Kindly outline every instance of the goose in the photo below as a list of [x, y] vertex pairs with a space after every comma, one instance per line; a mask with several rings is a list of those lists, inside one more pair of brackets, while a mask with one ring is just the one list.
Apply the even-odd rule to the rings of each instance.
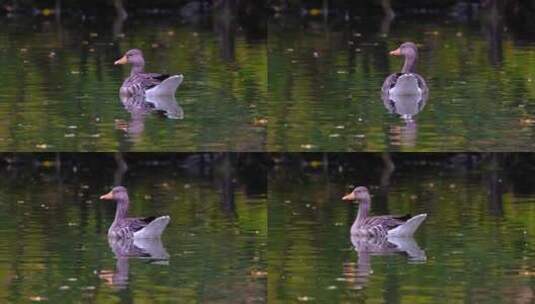
[[138, 49], [131, 49], [125, 53], [123, 57], [114, 62], [114, 65], [132, 64], [132, 66], [130, 75], [123, 83], [120, 89], [120, 94], [131, 95], [143, 95], [148, 97], [155, 96], [163, 96], [175, 95], [176, 90], [183, 80], [183, 74], [173, 75], [150, 73], [145, 73], [144, 68], [145, 62], [142, 51]]
[[418, 53], [416, 44], [410, 42], [402, 43], [399, 48], [390, 52], [389, 54], [395, 56], [404, 56], [404, 63], [402, 67], [401, 72], [392, 74], [385, 79], [382, 88], [382, 95], [425, 95], [428, 93], [428, 87], [423, 77], [416, 73], [415, 69]]
[[352, 235], [371, 237], [375, 236], [382, 237], [388, 236], [397, 237], [411, 237], [427, 216], [426, 214], [420, 214], [413, 217], [409, 215], [401, 216], [390, 215], [376, 216], [368, 216], [371, 200], [367, 187], [358, 186], [350, 193], [344, 196], [341, 200], [350, 201], [355, 201], [360, 204], [357, 216], [352, 226], [350, 231]]
[[113, 188], [110, 192], [99, 197], [103, 200], [114, 200], [117, 204], [115, 218], [108, 231], [108, 238], [158, 238], [163, 232], [170, 220], [169, 216], [137, 218], [128, 218], [129, 198], [126, 188], [122, 186], [118, 186]]

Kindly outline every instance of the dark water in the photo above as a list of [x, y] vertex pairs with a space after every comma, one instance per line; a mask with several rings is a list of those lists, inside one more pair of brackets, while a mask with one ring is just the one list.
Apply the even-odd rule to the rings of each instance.
[[[470, 19], [448, 17], [446, 13], [435, 16], [418, 15], [402, 16], [392, 20], [378, 16], [351, 15], [349, 21], [319, 17], [274, 17], [269, 24], [269, 87], [272, 103], [276, 106], [269, 107], [269, 126], [268, 145], [270, 150], [297, 151], [428, 151], [520, 151], [533, 150], [535, 89], [533, 63], [535, 41], [528, 36], [513, 31], [490, 11], [483, 9]], [[428, 81], [429, 99], [421, 111], [408, 122], [384, 108], [379, 89], [387, 75], [400, 70], [402, 59], [388, 56], [388, 52], [395, 49], [404, 41], [413, 41], [419, 45], [420, 56], [416, 70]]]
[[[533, 224], [535, 194], [529, 174], [530, 165], [509, 158], [510, 171], [490, 159], [483, 159], [476, 165], [469, 166], [455, 161], [444, 164], [415, 156], [413, 161], [396, 162], [396, 171], [381, 170], [379, 154], [373, 157], [352, 157], [351, 165], [332, 162], [326, 172], [325, 162], [314, 160], [302, 165], [280, 165], [271, 173], [269, 205], [269, 272], [268, 293], [270, 302], [357, 303], [441, 303], [445, 301], [485, 303], [532, 303], [535, 297], [534, 269], [535, 244], [532, 239], [535, 232]], [[349, 234], [350, 227], [356, 215], [357, 207], [343, 202], [340, 198], [355, 185], [368, 185], [372, 189], [372, 214], [428, 213], [428, 218], [415, 234], [414, 241], [420, 255], [364, 251], [356, 252]]]
[[[7, 151], [254, 151], [264, 150], [266, 127], [263, 110], [267, 91], [267, 69], [266, 36], [256, 23], [249, 26], [229, 17], [207, 15], [191, 20], [177, 16], [133, 16], [123, 22], [104, 16], [83, 18], [66, 14], [64, 19], [37, 17], [1, 18], [0, 25], [4, 29], [0, 35], [0, 73], [2, 80], [0, 91], [0, 150]], [[113, 62], [130, 48], [141, 48], [144, 52], [147, 72], [180, 73], [186, 78], [176, 94], [176, 101], [172, 101], [182, 114], [173, 119], [156, 112], [127, 111], [121, 102], [118, 93], [123, 80], [129, 75], [129, 68], [113, 66]]]
[[[36, 165], [3, 168], [0, 177], [0, 261], [0, 303], [24, 303], [45, 300], [49, 303], [110, 301], [123, 303], [144, 302], [175, 303], [179, 301], [187, 303], [236, 301], [243, 303], [264, 303], [266, 296], [266, 269], [267, 217], [265, 180], [257, 178], [259, 169], [253, 166], [238, 165], [241, 160], [233, 157], [218, 159], [200, 165], [198, 156], [194, 156], [184, 162], [155, 164], [151, 159], [140, 163], [129, 163], [130, 168], [123, 176], [113, 170], [113, 158], [109, 155], [79, 163], [64, 162], [59, 172], [55, 169], [54, 157]], [[136, 256], [132, 244], [122, 243], [110, 247], [106, 235], [113, 218], [115, 209], [112, 203], [99, 200], [98, 196], [109, 190], [115, 180], [127, 185], [132, 203], [130, 213], [136, 215], [171, 215], [171, 221], [164, 233], [160, 243], [134, 243], [148, 251], [142, 251], [142, 257]], [[85, 156], [74, 156], [83, 160]]]

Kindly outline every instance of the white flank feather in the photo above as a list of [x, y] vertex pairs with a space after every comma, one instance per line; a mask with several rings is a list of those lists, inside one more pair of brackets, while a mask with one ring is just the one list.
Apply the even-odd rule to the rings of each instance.
[[149, 98], [153, 96], [173, 95], [174, 96], [176, 91], [178, 87], [182, 82], [184, 77], [182, 76], [184, 75], [173, 75], [164, 80], [163, 82], [156, 86], [147, 90], [146, 90], [145, 94], [147, 94], [145, 96]]
[[168, 224], [170, 220], [170, 216], [162, 216], [155, 219], [142, 229], [134, 233], [134, 238], [156, 238], [160, 237], [160, 236]]
[[184, 119], [184, 113], [182, 107], [180, 107], [176, 100], [174, 95], [166, 95], [168, 96], [161, 95], [156, 96], [147, 96], [145, 100], [146, 102], [150, 103], [154, 106], [154, 110], [163, 112], [165, 116], [171, 119]]
[[168, 259], [169, 255], [163, 246], [160, 238], [133, 238], [133, 244], [137, 247], [149, 254], [149, 259]]
[[417, 229], [426, 218], [428, 216], [425, 214], [420, 214], [411, 218], [405, 223], [393, 229], [388, 231], [388, 236], [401, 237], [407, 237], [412, 236]]

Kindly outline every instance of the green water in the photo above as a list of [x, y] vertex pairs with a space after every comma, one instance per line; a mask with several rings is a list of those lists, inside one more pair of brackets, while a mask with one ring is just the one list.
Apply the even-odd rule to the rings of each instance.
[[[535, 41], [527, 35], [511, 30], [501, 21], [483, 9], [474, 18], [466, 20], [446, 16], [402, 15], [390, 21], [382, 16], [352, 15], [348, 22], [341, 17], [336, 18], [281, 16], [271, 19], [268, 25], [269, 87], [271, 103], [275, 106], [269, 107], [268, 149], [278, 151], [479, 151], [533, 151], [534, 124], [535, 76], [534, 63]], [[420, 51], [417, 70], [426, 80], [429, 87], [429, 100], [410, 123], [385, 109], [380, 94], [381, 85], [387, 76], [401, 69], [402, 62], [400, 58], [388, 56], [388, 52], [397, 48], [402, 41], [412, 41], [418, 44]]]
[[[0, 37], [0, 62], [3, 85], [0, 89], [0, 150], [9, 151], [314, 151], [533, 151], [534, 121], [533, 57], [535, 41], [513, 30], [500, 30], [506, 27], [483, 10], [476, 18], [468, 20], [420, 15], [399, 17], [389, 22], [380, 16], [362, 17], [347, 21], [314, 17], [272, 17], [267, 25], [243, 22], [209, 15], [197, 22], [153, 17], [133, 17], [123, 22], [103, 17], [80, 22], [77, 18], [1, 18], [0, 23], [4, 29]], [[118, 90], [129, 69], [112, 65], [127, 49], [140, 47], [145, 53], [148, 71], [183, 74], [185, 79], [171, 103], [180, 115], [164, 115], [154, 112], [134, 112], [126, 110], [118, 95]], [[388, 57], [388, 52], [409, 39], [421, 47], [417, 69], [429, 84], [429, 99], [411, 120], [403, 119], [384, 106], [378, 90], [386, 76], [399, 70], [402, 64], [399, 58]]]
[[[414, 155], [395, 161], [396, 171], [382, 170], [380, 155], [341, 156], [332, 154], [325, 158], [315, 157], [304, 163], [279, 164], [270, 173], [269, 211], [268, 298], [271, 303], [303, 302], [322, 303], [472, 303], [528, 303], [534, 300], [535, 245], [533, 238], [535, 227], [532, 220], [535, 215], [532, 169], [534, 164], [515, 160], [518, 156], [507, 159], [508, 171], [503, 163], [496, 165], [493, 160], [478, 156], [475, 163], [442, 160], [434, 161], [432, 156]], [[428, 217], [416, 233], [414, 241], [421, 252], [421, 258], [415, 258], [405, 253], [357, 252], [350, 238], [349, 230], [357, 211], [357, 206], [343, 202], [340, 198], [356, 185], [367, 185], [371, 188], [372, 200], [371, 214], [384, 214], [427, 213]], [[327, 166], [324, 160], [331, 160]]]
[[[0, 35], [0, 73], [2, 80], [0, 91], [0, 150], [5, 151], [248, 151], [264, 151], [266, 126], [263, 122], [267, 92], [267, 68], [266, 37], [261, 25], [239, 22], [234, 19], [208, 15], [192, 21], [174, 16], [132, 16], [124, 22], [108, 17], [92, 17], [84, 21], [78, 16], [65, 15], [62, 19], [38, 17], [0, 18], [0, 26], [4, 29]], [[172, 101], [182, 112], [180, 119], [171, 119], [158, 113], [130, 112], [125, 109], [118, 94], [122, 82], [129, 74], [129, 68], [114, 66], [113, 62], [131, 48], [143, 49], [147, 72], [184, 74], [184, 81], [176, 94], [176, 101]]]
[[[243, 165], [249, 156], [218, 159], [201, 164], [198, 155], [176, 162], [167, 160], [156, 164], [148, 155], [144, 161], [129, 162], [129, 170], [124, 174], [113, 171], [114, 163], [111, 155], [90, 158], [86, 155], [64, 156], [60, 170], [55, 168], [54, 157], [45, 157], [44, 162], [1, 169], [0, 180], [0, 265], [0, 303], [27, 303], [41, 300], [50, 303], [149, 303], [177, 303], [223, 302], [229, 299], [249, 303], [264, 303], [266, 299], [266, 266], [267, 228], [266, 185], [257, 165]], [[139, 216], [170, 215], [171, 221], [161, 238], [161, 244], [144, 245], [153, 251], [137, 257], [131, 243], [111, 249], [107, 239], [107, 230], [113, 220], [115, 209], [114, 203], [97, 199], [118, 181], [127, 186], [131, 200], [130, 214]]]

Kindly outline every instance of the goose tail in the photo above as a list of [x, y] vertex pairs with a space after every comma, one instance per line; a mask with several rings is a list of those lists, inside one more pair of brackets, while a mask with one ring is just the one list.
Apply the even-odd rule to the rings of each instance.
[[168, 259], [169, 255], [163, 246], [160, 238], [134, 238], [133, 242], [135, 246], [143, 250], [144, 253], [148, 254], [150, 259], [163, 260]]
[[149, 89], [145, 92], [147, 97], [149, 98], [155, 96], [166, 96], [170, 95], [174, 96], [177, 89], [182, 82], [184, 77], [182, 76], [184, 75], [174, 75], [167, 78], [161, 83], [154, 87]]
[[162, 216], [155, 219], [142, 229], [134, 233], [134, 238], [158, 238], [163, 232], [168, 224], [170, 220], [170, 216]]
[[403, 224], [393, 229], [388, 231], [388, 236], [401, 237], [411, 237], [426, 218], [428, 216], [425, 214], [420, 214], [413, 217], [408, 220]]

